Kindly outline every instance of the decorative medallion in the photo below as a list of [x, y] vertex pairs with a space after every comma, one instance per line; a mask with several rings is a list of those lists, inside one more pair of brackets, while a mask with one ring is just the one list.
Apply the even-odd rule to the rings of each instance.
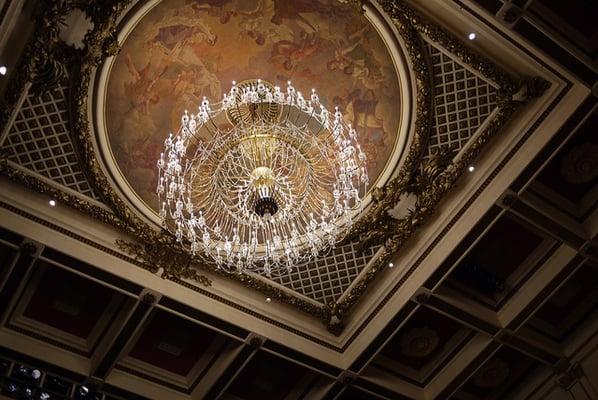
[[498, 386], [507, 380], [510, 374], [510, 369], [508, 364], [504, 361], [500, 359], [492, 359], [479, 369], [474, 376], [473, 380], [475, 385], [481, 388], [492, 388]]
[[415, 358], [423, 358], [428, 356], [436, 350], [439, 344], [439, 337], [436, 331], [427, 327], [420, 328], [414, 328], [403, 334], [400, 341], [401, 351], [405, 356]]
[[580, 184], [590, 182], [598, 177], [598, 144], [590, 143], [585, 143], [581, 145], [573, 147], [565, 156], [562, 162], [561, 172], [566, 181], [573, 184]]

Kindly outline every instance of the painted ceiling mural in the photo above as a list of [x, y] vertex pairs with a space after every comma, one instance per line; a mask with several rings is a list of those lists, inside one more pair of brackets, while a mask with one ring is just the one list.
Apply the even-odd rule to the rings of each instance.
[[299, 90], [308, 91], [314, 86], [329, 109], [337, 105], [358, 130], [361, 145], [367, 151], [369, 172], [372, 183], [382, 171], [392, 151], [399, 127], [399, 84], [395, 68], [385, 43], [371, 24], [353, 8], [340, 6], [336, 0], [203, 0], [199, 1], [165, 0], [152, 9], [130, 33], [113, 65], [108, 82], [105, 111], [109, 142], [115, 160], [132, 189], [152, 208], [156, 208], [157, 160], [167, 134], [178, 130], [182, 110], [196, 108], [204, 96], [217, 101], [230, 87], [233, 80], [240, 81], [261, 77], [275, 85], [284, 86], [289, 79]]

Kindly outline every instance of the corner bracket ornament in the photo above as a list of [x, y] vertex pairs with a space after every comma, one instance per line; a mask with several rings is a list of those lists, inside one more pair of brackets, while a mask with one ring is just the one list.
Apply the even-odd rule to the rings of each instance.
[[576, 363], [570, 364], [568, 362], [555, 370], [556, 376], [556, 380], [558, 385], [565, 390], [570, 390], [581, 378], [585, 376], [584, 372], [580, 364]]
[[337, 381], [347, 385], [349, 385], [355, 382], [359, 376], [358, 373], [356, 373], [350, 370], [345, 370], [341, 372], [337, 378]]
[[164, 279], [189, 279], [203, 286], [208, 287], [212, 285], [212, 281], [204, 275], [199, 273], [199, 267], [196, 263], [191, 255], [185, 252], [181, 251], [177, 243], [172, 243], [169, 237], [163, 234], [162, 239], [155, 242], [136, 243], [121, 240], [117, 240], [116, 243], [119, 249], [134, 257], [137, 261], [144, 263], [150, 272], [155, 273], [162, 269], [163, 273], [160, 275]]
[[550, 83], [542, 78], [538, 77], [523, 77], [518, 82], [514, 88], [501, 89], [498, 94], [498, 104], [503, 106], [514, 103], [519, 104], [523, 104], [535, 98], [541, 97], [550, 86]]

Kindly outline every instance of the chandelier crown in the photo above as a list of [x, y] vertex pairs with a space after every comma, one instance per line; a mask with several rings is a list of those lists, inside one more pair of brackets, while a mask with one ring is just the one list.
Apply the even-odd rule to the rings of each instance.
[[338, 107], [331, 114], [321, 102], [314, 88], [307, 100], [289, 81], [285, 90], [259, 79], [234, 84], [218, 103], [212, 103], [204, 97], [196, 113], [183, 112], [180, 128], [176, 135], [170, 134], [165, 141], [165, 150], [158, 159], [159, 181], [157, 188], [160, 205], [159, 215], [164, 226], [195, 255], [216, 263], [219, 268], [229, 272], [254, 271], [268, 275], [310, 260], [331, 249], [351, 225], [354, 214], [359, 211], [368, 186], [366, 156], [358, 143], [356, 130], [345, 122]]

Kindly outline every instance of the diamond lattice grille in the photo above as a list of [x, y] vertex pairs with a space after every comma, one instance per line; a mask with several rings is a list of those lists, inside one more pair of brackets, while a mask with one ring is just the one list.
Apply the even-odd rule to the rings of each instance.
[[496, 88], [479, 76], [475, 74], [457, 62], [448, 54], [431, 44], [427, 45], [432, 64], [434, 85], [434, 115], [433, 128], [428, 145], [427, 156], [431, 155], [435, 148], [445, 148], [450, 146], [456, 151], [461, 150], [474, 135], [485, 120], [497, 106]]
[[40, 96], [34, 95], [27, 96], [2, 146], [2, 155], [6, 157], [11, 161], [21, 166], [53, 180], [57, 183], [92, 198], [97, 199], [79, 165], [69, 132], [68, 113], [66, 93], [67, 87], [63, 85], [56, 87]]
[[285, 273], [279, 277], [271, 278], [276, 282], [297, 292], [322, 303], [333, 303], [337, 301], [374, 256], [379, 247], [373, 247], [360, 252], [358, 248], [358, 242], [353, 242], [346, 245], [335, 248], [328, 256], [319, 258], [313, 262], [295, 267], [291, 273]]

